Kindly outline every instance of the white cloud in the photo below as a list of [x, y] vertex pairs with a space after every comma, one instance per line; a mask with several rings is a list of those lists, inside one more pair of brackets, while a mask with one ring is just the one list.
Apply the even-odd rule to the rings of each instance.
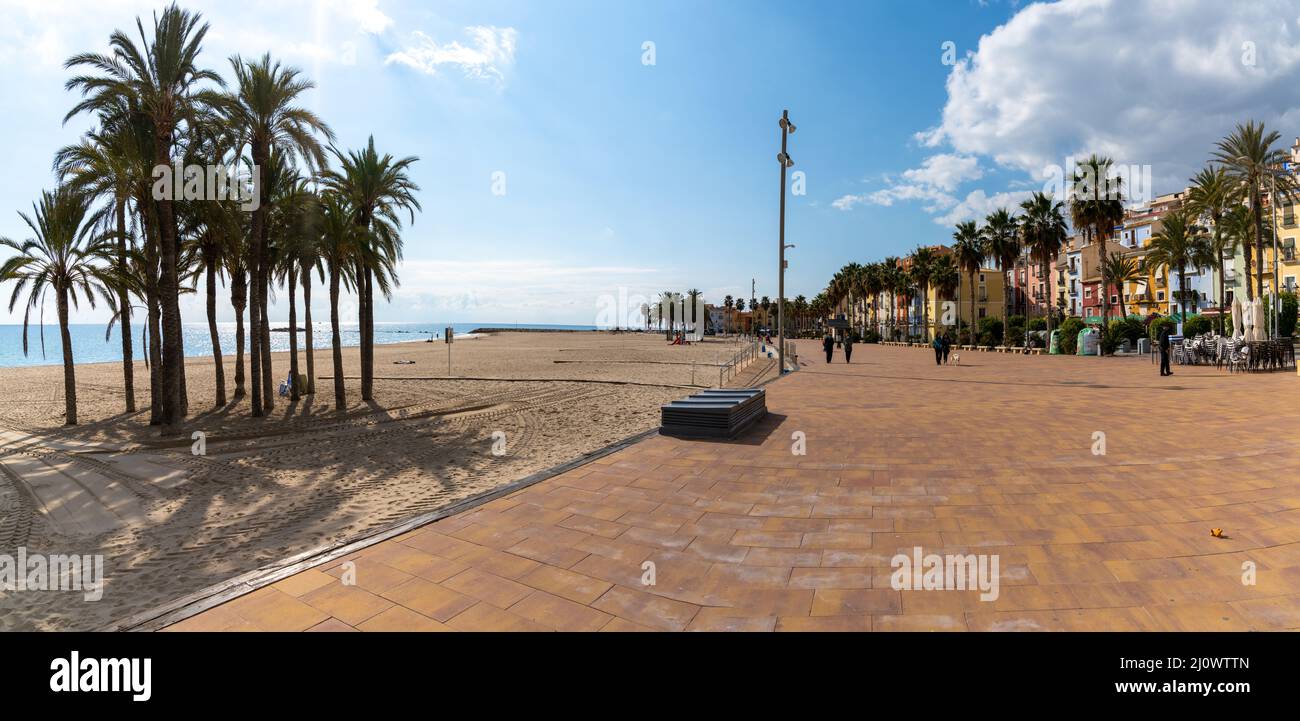
[[401, 64], [430, 75], [436, 75], [441, 66], [456, 66], [469, 77], [477, 79], [492, 79], [498, 81], [504, 80], [504, 73], [514, 62], [518, 33], [515, 28], [500, 28], [493, 26], [474, 26], [464, 29], [470, 41], [468, 45], [455, 41], [441, 44], [418, 30], [412, 34], [414, 44], [388, 56], [385, 62]]
[[952, 192], [962, 182], [981, 178], [983, 174], [976, 157], [967, 155], [947, 154], [937, 154], [926, 159], [923, 163], [922, 167], [905, 171], [902, 176], [911, 182], [933, 187], [946, 192]]
[[1033, 191], [1008, 191], [987, 195], [984, 190], [978, 189], [972, 191], [963, 199], [945, 213], [934, 218], [934, 222], [941, 226], [950, 227], [967, 220], [982, 220], [994, 210], [1004, 207], [1014, 211], [1021, 202], [1031, 196]]
[[[1230, 3], [1219, 0], [1064, 0], [1030, 5], [980, 40], [977, 51], [954, 66], [947, 80], [948, 98], [939, 125], [914, 136], [924, 146], [950, 145], [957, 153], [991, 157], [999, 164], [1038, 176], [1047, 164], [1064, 164], [1064, 156], [1100, 152], [1123, 164], [1152, 165], [1158, 192], [1179, 186], [1209, 158], [1213, 142], [1252, 116], [1283, 132], [1287, 141], [1300, 121], [1300, 100], [1292, 90], [1300, 84], [1300, 28], [1295, 0], [1262, 0], [1250, 3]], [[1248, 64], [1247, 44], [1253, 43], [1255, 65]]]

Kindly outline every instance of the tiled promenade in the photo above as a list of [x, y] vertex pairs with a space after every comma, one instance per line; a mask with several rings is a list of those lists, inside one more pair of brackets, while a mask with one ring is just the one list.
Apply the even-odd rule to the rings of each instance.
[[[965, 353], [960, 367], [936, 367], [929, 350], [857, 346], [853, 365], [825, 364], [812, 343], [801, 344], [803, 370], [768, 387], [768, 421], [735, 443], [683, 441], [658, 436], [513, 494], [268, 586], [181, 622], [171, 630], [1159, 630], [1300, 630], [1300, 379], [1293, 374], [1232, 375], [1209, 368], [1181, 368], [1164, 380], [1146, 360], [1034, 357]], [[890, 587], [890, 559], [919, 545], [925, 553], [998, 554], [1001, 575], [998, 599], [981, 602], [978, 591], [897, 591]], [[344, 559], [355, 562], [355, 586], [340, 583]], [[806, 436], [806, 456], [792, 453], [796, 431]], [[646, 561], [654, 563], [655, 585], [643, 584]], [[1254, 563], [1254, 585], [1242, 583], [1247, 562]]]

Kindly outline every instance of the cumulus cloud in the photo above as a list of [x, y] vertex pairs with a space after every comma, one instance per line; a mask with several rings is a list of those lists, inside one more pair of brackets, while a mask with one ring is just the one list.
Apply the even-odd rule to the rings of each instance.
[[921, 167], [905, 171], [902, 176], [911, 182], [935, 188], [947, 192], [952, 192], [962, 182], [981, 178], [983, 174], [976, 157], [967, 155], [947, 154], [937, 154], [926, 159]]
[[430, 75], [436, 75], [442, 66], [458, 67], [466, 76], [477, 79], [491, 79], [499, 82], [504, 79], [504, 73], [514, 62], [518, 33], [516, 29], [510, 27], [502, 28], [491, 26], [474, 26], [464, 29], [468, 39], [468, 45], [457, 41], [442, 44], [419, 31], [412, 33], [413, 44], [386, 57], [386, 64], [401, 64]]
[[971, 220], [982, 220], [996, 209], [1005, 207], [1014, 211], [1021, 202], [1032, 195], [1032, 191], [1008, 191], [987, 195], [984, 190], [978, 189], [972, 191], [962, 200], [954, 205], [946, 212], [933, 218], [935, 223], [942, 226], [953, 226], [960, 222]]
[[916, 139], [929, 148], [947, 145], [960, 154], [992, 157], [998, 164], [1040, 177], [1047, 164], [1063, 165], [1065, 156], [1097, 152], [1109, 155], [1119, 164], [1151, 165], [1160, 192], [1179, 186], [1208, 159], [1213, 142], [1252, 116], [1288, 133], [1300, 120], [1300, 101], [1292, 90], [1300, 83], [1300, 14], [1294, 0], [1262, 0], [1250, 3], [1226, 3], [1219, 0], [1065, 0], [1031, 5], [981, 39], [975, 52], [955, 65], [947, 80], [947, 100], [939, 125], [917, 134]]

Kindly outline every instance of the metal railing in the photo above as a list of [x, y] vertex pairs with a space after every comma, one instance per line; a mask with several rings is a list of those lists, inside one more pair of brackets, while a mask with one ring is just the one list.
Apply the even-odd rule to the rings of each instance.
[[750, 342], [730, 359], [719, 366], [719, 377], [718, 388], [724, 387], [725, 383], [733, 378], [742, 370], [755, 360], [759, 354], [759, 342], [755, 340]]

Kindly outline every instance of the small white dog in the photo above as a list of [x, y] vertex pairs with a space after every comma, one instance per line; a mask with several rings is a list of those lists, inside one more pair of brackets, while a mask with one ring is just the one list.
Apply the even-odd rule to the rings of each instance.
[[959, 353], [952, 353], [950, 356], [949, 364], [954, 365], [960, 365], [960, 357], [961, 357]]

